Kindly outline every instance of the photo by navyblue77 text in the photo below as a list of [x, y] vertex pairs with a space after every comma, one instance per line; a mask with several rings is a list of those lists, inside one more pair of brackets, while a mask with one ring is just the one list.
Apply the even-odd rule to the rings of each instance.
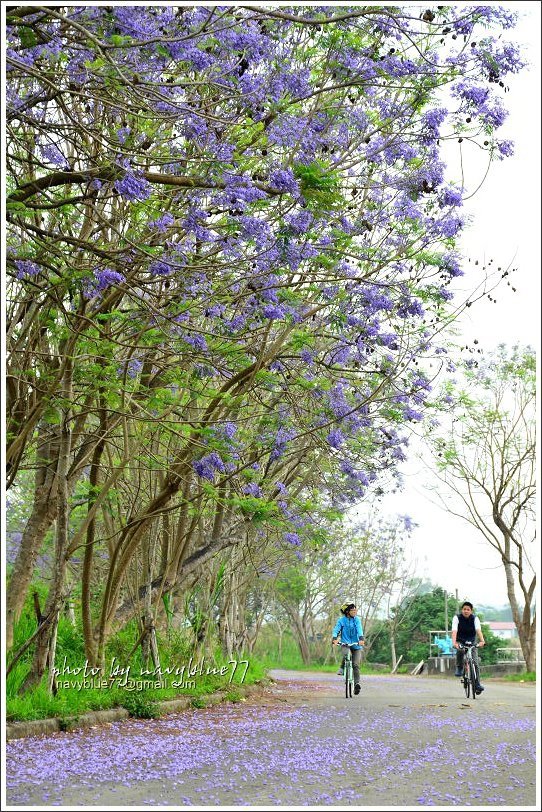
[[191, 656], [187, 664], [164, 666], [157, 666], [151, 669], [141, 668], [132, 672], [131, 665], [123, 665], [113, 656], [109, 667], [91, 666], [87, 660], [81, 665], [71, 666], [67, 661], [67, 657], [64, 657], [63, 665], [53, 668], [53, 673], [58, 689], [74, 689], [74, 690], [123, 688], [127, 690], [140, 690], [170, 688], [183, 689], [195, 689], [198, 679], [209, 675], [227, 677], [227, 685], [231, 684], [236, 674], [240, 677], [239, 684], [243, 684], [249, 667], [249, 660], [231, 660], [221, 667], [206, 665], [204, 657], [196, 662]]

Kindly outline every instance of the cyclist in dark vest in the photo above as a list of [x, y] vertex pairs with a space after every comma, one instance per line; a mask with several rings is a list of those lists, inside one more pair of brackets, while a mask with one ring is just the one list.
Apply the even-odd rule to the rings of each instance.
[[[455, 677], [461, 677], [463, 672], [463, 662], [464, 652], [459, 649], [462, 643], [468, 642], [475, 643], [477, 638], [479, 647], [484, 647], [485, 643], [479, 618], [473, 612], [473, 604], [466, 600], [462, 605], [461, 609], [461, 613], [455, 616], [452, 622], [452, 646], [457, 649], [456, 654], [456, 666]], [[477, 665], [477, 671], [478, 675], [480, 670], [478, 654], [476, 647], [473, 651], [473, 659]], [[485, 688], [480, 684], [478, 676], [478, 683], [475, 687], [477, 694], [481, 693]]]

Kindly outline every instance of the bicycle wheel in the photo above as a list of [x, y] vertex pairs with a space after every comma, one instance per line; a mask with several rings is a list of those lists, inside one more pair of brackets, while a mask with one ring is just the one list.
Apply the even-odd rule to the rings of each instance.
[[350, 660], [346, 659], [345, 662], [344, 674], [345, 676], [345, 695], [347, 699], [352, 696], [351, 671], [352, 668]]
[[469, 664], [466, 661], [464, 665], [463, 678], [463, 682], [466, 698], [468, 699], [470, 695], [470, 685], [471, 685]]
[[477, 699], [476, 686], [479, 682], [479, 676], [478, 669], [475, 663], [473, 662], [471, 667], [472, 681], [472, 693], [473, 699]]

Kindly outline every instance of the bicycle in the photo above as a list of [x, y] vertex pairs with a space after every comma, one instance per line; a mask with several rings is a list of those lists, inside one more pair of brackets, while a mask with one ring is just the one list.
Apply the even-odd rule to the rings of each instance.
[[345, 694], [346, 698], [352, 698], [353, 694], [354, 679], [352, 659], [352, 653], [349, 645], [341, 643], [336, 644], [340, 645], [342, 650], [347, 649], [343, 653], [344, 660], [343, 669], [344, 667], [345, 690]]
[[473, 649], [479, 645], [468, 642], [461, 644], [461, 649], [464, 653], [463, 662], [463, 672], [462, 681], [467, 700], [472, 692], [472, 698], [476, 700], [477, 694], [476, 687], [479, 683], [479, 669], [477, 664], [473, 658]]

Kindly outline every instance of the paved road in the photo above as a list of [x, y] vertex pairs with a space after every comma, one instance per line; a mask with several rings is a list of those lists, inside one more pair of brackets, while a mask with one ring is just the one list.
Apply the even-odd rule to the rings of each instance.
[[127, 807], [164, 806], [304, 806], [415, 807], [427, 805], [480, 808], [494, 806], [536, 808], [535, 771], [535, 685], [487, 681], [483, 697], [466, 702], [458, 680], [444, 677], [364, 676], [361, 695], [348, 701], [343, 697], [341, 680], [338, 676], [275, 671], [275, 685], [246, 702], [186, 711], [156, 720], [128, 720], [88, 730], [7, 742], [8, 805], [41, 808], [51, 806]]

